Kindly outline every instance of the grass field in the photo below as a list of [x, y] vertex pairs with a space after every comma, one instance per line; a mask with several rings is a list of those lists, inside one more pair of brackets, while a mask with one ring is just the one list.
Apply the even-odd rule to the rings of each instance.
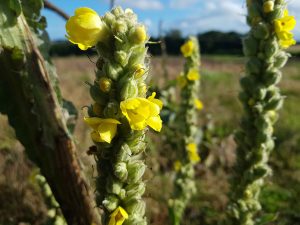
[[[230, 175], [230, 171], [234, 158], [235, 144], [233, 140], [233, 133], [238, 126], [242, 111], [242, 107], [238, 100], [239, 86], [239, 80], [243, 73], [243, 58], [228, 56], [205, 56], [202, 60], [201, 73], [202, 77], [201, 98], [205, 106], [200, 115], [201, 124], [205, 125], [209, 114], [215, 127], [211, 131], [212, 140], [209, 146], [208, 155], [202, 163], [197, 166], [198, 193], [186, 211], [186, 225], [193, 224], [216, 224], [224, 215], [228, 185], [227, 179]], [[300, 59], [291, 59], [284, 71], [283, 79], [280, 85], [282, 92], [286, 97], [284, 107], [280, 113], [280, 119], [276, 125], [275, 132], [277, 146], [270, 162], [274, 170], [274, 176], [268, 179], [267, 184], [262, 194], [262, 201], [265, 208], [264, 213], [275, 213], [279, 220], [273, 224], [283, 225], [300, 224], [300, 204], [297, 200], [300, 196], [300, 106]], [[8, 126], [5, 116], [0, 116], [0, 202], [13, 202], [9, 208], [6, 204], [0, 204], [0, 223], [6, 221], [5, 225], [23, 221], [33, 224], [41, 224], [46, 215], [46, 208], [38, 189], [30, 179], [34, 166], [24, 157], [22, 147], [15, 139], [13, 130]], [[85, 82], [90, 82], [94, 79], [95, 58], [81, 57], [70, 57], [66, 58], [55, 58], [54, 62], [57, 67], [61, 89], [65, 98], [72, 101], [79, 111], [79, 118], [75, 132], [75, 137], [78, 148], [78, 155], [82, 161], [83, 167], [88, 176], [93, 177], [93, 158], [87, 156], [86, 151], [91, 143], [87, 126], [84, 125], [81, 119], [86, 112], [80, 108], [91, 103], [89, 96], [88, 87]], [[168, 167], [163, 169], [157, 162], [164, 164], [169, 160], [163, 155], [164, 149], [158, 149], [158, 151], [149, 150], [147, 154], [148, 171], [145, 176], [148, 186], [146, 197], [148, 204], [148, 213], [152, 224], [158, 225], [167, 224], [167, 201], [172, 191], [170, 185], [171, 180]], [[165, 82], [160, 58], [152, 58], [151, 77], [151, 83], [156, 83], [162, 87]], [[183, 61], [175, 56], [167, 59], [167, 67], [170, 79], [174, 79], [182, 69]], [[155, 138], [155, 134], [151, 135]]]

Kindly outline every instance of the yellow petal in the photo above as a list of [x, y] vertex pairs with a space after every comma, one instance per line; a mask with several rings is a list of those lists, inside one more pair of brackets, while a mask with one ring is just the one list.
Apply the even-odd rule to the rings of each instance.
[[193, 81], [198, 80], [200, 76], [198, 70], [196, 69], [190, 69], [187, 75], [188, 80]]
[[197, 99], [194, 100], [194, 104], [196, 108], [196, 109], [201, 110], [203, 109], [203, 104], [201, 100]]
[[160, 132], [162, 127], [162, 121], [160, 117], [161, 116], [152, 116], [154, 117], [150, 117], [147, 121], [147, 125], [148, 125], [153, 129], [158, 132]]
[[163, 102], [161, 100], [157, 99], [155, 99], [156, 93], [157, 92], [153, 92], [151, 96], [148, 97], [148, 100], [159, 106], [159, 107], [161, 110], [163, 106]]
[[180, 49], [182, 53], [184, 56], [185, 57], [190, 57], [192, 55], [195, 48], [194, 43], [190, 40], [188, 41], [184, 44], [182, 45]]
[[128, 219], [128, 214], [123, 208], [119, 206], [110, 216], [109, 224], [107, 225], [122, 225], [125, 220]]
[[81, 7], [76, 9], [74, 14], [77, 15], [86, 14], [84, 13], [89, 13], [96, 14], [97, 16], [97, 12], [90, 8], [86, 7]]
[[117, 130], [117, 124], [113, 123], [112, 123], [102, 122], [97, 129], [98, 132], [100, 136], [101, 140], [103, 140], [103, 142], [111, 143], [111, 140], [115, 137]]

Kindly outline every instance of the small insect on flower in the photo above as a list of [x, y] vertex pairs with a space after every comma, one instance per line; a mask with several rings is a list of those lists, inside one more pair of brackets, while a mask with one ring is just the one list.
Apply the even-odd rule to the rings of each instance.
[[163, 104], [159, 99], [155, 99], [155, 94], [157, 93], [152, 93], [152, 94], [148, 99], [144, 98], [136, 97], [138, 98], [130, 98], [121, 102], [120, 107], [123, 114], [127, 119], [129, 123], [132, 130], [141, 130], [145, 129], [147, 125], [149, 126], [156, 131], [160, 131], [162, 127], [162, 121], [159, 115], [161, 109]]
[[99, 16], [95, 11], [91, 9], [86, 7], [82, 7], [75, 10], [75, 15], [70, 17], [66, 24], [67, 39], [74, 44], [77, 44], [81, 50], [86, 50], [91, 47], [96, 45], [100, 41], [107, 39], [108, 35], [108, 31], [105, 25]]
[[123, 208], [119, 206], [110, 216], [109, 224], [107, 225], [122, 225], [125, 220], [128, 219], [128, 214]]
[[91, 137], [93, 141], [98, 142], [102, 142], [111, 143], [112, 140], [115, 136], [117, 132], [117, 125], [120, 124], [121, 124], [118, 120], [112, 119], [105, 119], [94, 117], [85, 117], [84, 120], [93, 130], [91, 133]]
[[195, 81], [200, 79], [200, 75], [198, 70], [196, 69], [190, 69], [187, 75], [187, 79], [191, 81]]
[[200, 161], [200, 157], [197, 152], [197, 145], [194, 143], [189, 143], [186, 147], [188, 153], [189, 159], [192, 163], [196, 163]]
[[195, 48], [194, 43], [190, 40], [188, 41], [184, 44], [182, 45], [180, 49], [184, 57], [190, 57], [192, 55]]
[[293, 37], [293, 33], [291, 31], [295, 28], [296, 24], [296, 20], [295, 20], [294, 16], [290, 16], [288, 10], [286, 9], [282, 18], [274, 20], [274, 28], [277, 36], [280, 42], [280, 46], [283, 48], [287, 48], [291, 46], [292, 45], [296, 44], [296, 42]]

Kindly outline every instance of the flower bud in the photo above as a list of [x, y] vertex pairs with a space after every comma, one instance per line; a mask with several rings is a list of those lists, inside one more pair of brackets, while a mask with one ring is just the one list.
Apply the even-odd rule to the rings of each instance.
[[117, 51], [116, 50], [115, 55], [114, 57], [117, 62], [123, 66], [125, 66], [128, 62], [128, 60], [127, 53], [123, 51]]
[[114, 211], [118, 206], [119, 204], [119, 200], [117, 196], [112, 194], [108, 194], [110, 195], [106, 195], [108, 196], [106, 197], [105, 198], [102, 202], [103, 206], [110, 212]]
[[269, 86], [271, 85], [275, 85], [279, 83], [281, 79], [282, 75], [282, 73], [278, 70], [273, 70], [266, 72], [263, 76], [263, 80], [265, 81], [265, 85]]
[[249, 59], [246, 64], [246, 69], [248, 73], [249, 71], [249, 74], [259, 74], [262, 66], [262, 64], [261, 60], [258, 59], [254, 57], [253, 57]]
[[145, 214], [145, 209], [146, 207], [145, 202], [144, 202], [140, 200], [132, 200], [128, 202], [125, 202], [125, 207], [127, 212], [130, 214], [136, 215], [138, 217]]
[[123, 86], [121, 90], [120, 97], [122, 101], [127, 99], [137, 97], [138, 93], [138, 89], [136, 80], [134, 79], [130, 79], [130, 80], [126, 82], [124, 86]]
[[251, 35], [247, 36], [247, 37], [243, 39], [243, 50], [245, 55], [248, 56], [255, 56], [258, 50], [258, 45], [257, 40], [252, 36]]
[[92, 107], [93, 114], [97, 116], [100, 116], [102, 112], [102, 108], [100, 104], [96, 102], [96, 103], [93, 104]]
[[147, 86], [144, 82], [140, 82], [139, 84], [138, 82], [138, 90], [139, 96], [145, 97], [144, 96], [146, 95], [147, 91]]
[[122, 162], [118, 162], [120, 163], [116, 163], [114, 166], [114, 175], [123, 182], [126, 181], [128, 174], [128, 172], [126, 167], [126, 163]]
[[127, 165], [128, 175], [128, 179], [127, 177], [128, 183], [135, 183], [139, 181], [143, 175], [146, 169], [144, 162], [140, 161], [134, 161], [136, 162], [131, 162]]
[[115, 16], [110, 12], [108, 12], [104, 15], [103, 20], [109, 25], [115, 24], [114, 23], [116, 20]]
[[144, 43], [146, 41], [147, 37], [146, 31], [144, 26], [143, 25], [139, 25], [137, 26], [131, 30], [130, 35], [130, 41], [133, 43], [138, 45]]
[[279, 49], [278, 42], [274, 39], [272, 40], [270, 40], [266, 41], [264, 49], [265, 56], [268, 58], [270, 58], [274, 56], [276, 53], [277, 55], [277, 53]]
[[101, 105], [105, 104], [106, 100], [106, 97], [100, 90], [96, 85], [94, 85], [90, 87], [90, 94], [93, 100], [99, 104]]
[[100, 78], [99, 82], [99, 86], [100, 90], [106, 93], [110, 91], [112, 83], [111, 79], [105, 77], [101, 77], [103, 78]]
[[274, 9], [274, 1], [266, 1], [265, 3], [264, 1], [263, 8], [263, 12], [266, 13], [272, 12]]
[[118, 117], [118, 115], [120, 112], [119, 108], [119, 104], [115, 101], [111, 101], [110, 103], [109, 101], [103, 111], [103, 113], [106, 118], [114, 118]]
[[123, 21], [116, 21], [113, 25], [113, 29], [114, 33], [119, 34], [119, 33], [122, 34], [126, 33], [128, 28], [127, 29], [127, 24]]
[[106, 63], [104, 66], [104, 68], [105, 74], [113, 80], [117, 80], [120, 75], [123, 71], [122, 67], [116, 63]]
[[126, 188], [127, 193], [126, 194], [126, 199], [129, 200], [133, 199], [137, 199], [142, 198], [140, 197], [144, 194], [145, 190], [145, 185], [146, 187], [145, 183], [141, 182], [142, 183], [131, 184], [127, 185]]
[[265, 22], [260, 22], [260, 23], [256, 25], [253, 29], [253, 34], [255, 38], [260, 39], [266, 39], [268, 38], [270, 33], [269, 34], [269, 29], [267, 25], [267, 24], [263, 23]]
[[113, 8], [111, 12], [117, 17], [122, 16], [120, 15], [124, 14], [124, 12], [122, 8], [118, 6], [119, 7], [115, 7], [114, 10]]
[[119, 194], [121, 191], [123, 185], [122, 182], [119, 181], [111, 177], [109, 177], [107, 178], [106, 187], [106, 191], [111, 194], [114, 194], [119, 195]]
[[286, 63], [288, 59], [288, 54], [282, 51], [281, 51], [275, 56], [274, 67], [277, 67], [279, 69], [283, 67]]
[[116, 160], [120, 162], [124, 162], [129, 160], [131, 155], [132, 155], [131, 151], [129, 147], [125, 142], [121, 147], [117, 154], [116, 159]]

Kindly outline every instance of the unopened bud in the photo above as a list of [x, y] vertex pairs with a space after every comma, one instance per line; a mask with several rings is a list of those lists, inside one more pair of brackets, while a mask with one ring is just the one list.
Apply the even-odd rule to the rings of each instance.
[[100, 116], [102, 111], [102, 108], [100, 104], [98, 103], [94, 103], [92, 106], [93, 113], [97, 116]]
[[126, 84], [122, 87], [121, 92], [121, 100], [124, 100], [129, 98], [133, 98], [137, 96], [138, 94], [138, 89], [136, 81], [134, 79], [130, 79], [130, 80], [124, 83]]
[[128, 183], [135, 183], [140, 180], [144, 173], [146, 169], [146, 168], [145, 164], [141, 161], [136, 161], [132, 163], [130, 163], [127, 165], [128, 175]]
[[135, 44], [141, 44], [145, 42], [147, 38], [147, 36], [145, 28], [143, 25], [140, 25], [136, 27], [131, 31], [130, 38], [131, 42], [133, 42]]
[[122, 162], [117, 163], [114, 167], [114, 173], [117, 178], [124, 182], [125, 181], [126, 181], [128, 174], [127, 168], [126, 167], [126, 163]]
[[106, 93], [110, 91], [112, 83], [111, 79], [103, 77], [101, 78], [100, 78], [99, 82], [99, 86], [100, 90]]
[[117, 196], [112, 194], [109, 194], [102, 202], [103, 206], [110, 212], [115, 210], [118, 206], [119, 204], [119, 200]]
[[274, 9], [274, 1], [266, 1], [265, 3], [264, 1], [263, 8], [264, 13], [268, 13], [273, 11]]

